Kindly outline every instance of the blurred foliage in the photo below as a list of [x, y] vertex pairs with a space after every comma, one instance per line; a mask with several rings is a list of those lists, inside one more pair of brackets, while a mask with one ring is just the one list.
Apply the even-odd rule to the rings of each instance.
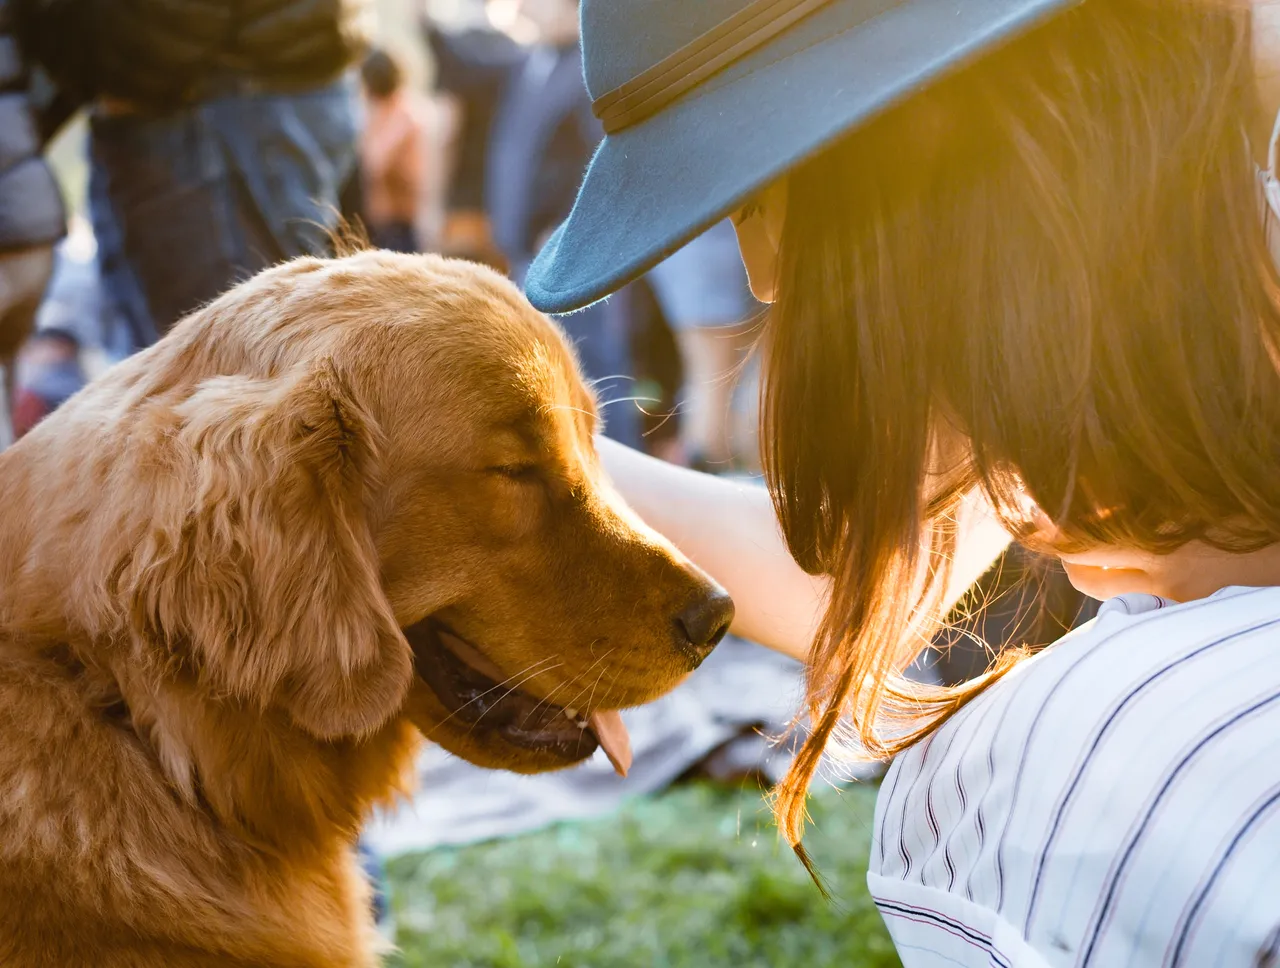
[[864, 882], [876, 788], [865, 785], [843, 790], [823, 789], [812, 800], [814, 823], [806, 842], [836, 897], [825, 902], [787, 847], [781, 843], [759, 792], [699, 784], [681, 787], [656, 798], [635, 801], [610, 819], [562, 826], [510, 840], [408, 856], [391, 862], [389, 873], [401, 953], [389, 962], [397, 968], [741, 968], [776, 966], [890, 968], [899, 964]]

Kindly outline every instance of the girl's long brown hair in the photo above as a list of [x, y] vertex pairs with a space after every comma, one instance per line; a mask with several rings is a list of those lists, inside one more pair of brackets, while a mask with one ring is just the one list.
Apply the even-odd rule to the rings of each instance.
[[812, 651], [806, 692], [811, 731], [775, 799], [780, 827], [803, 859], [804, 798], [825, 747], [843, 738], [864, 756], [890, 756], [925, 735], [1016, 663], [1016, 650], [980, 679], [952, 688], [921, 686], [901, 675], [941, 623], [941, 589], [956, 539], [955, 513], [962, 494], [977, 486], [1014, 534], [1029, 535], [1028, 499], [1057, 525], [1066, 550], [1107, 543], [1165, 553], [1194, 538], [1227, 550], [1252, 550], [1280, 539], [1280, 383], [1276, 370], [1280, 301], [1264, 238], [1248, 132], [1257, 126], [1248, 5], [1210, 0], [1086, 0], [1082, 5], [929, 89], [820, 154], [791, 174], [776, 302], [765, 334], [764, 457], [767, 478], [791, 553], [806, 570], [833, 580], [829, 606]]

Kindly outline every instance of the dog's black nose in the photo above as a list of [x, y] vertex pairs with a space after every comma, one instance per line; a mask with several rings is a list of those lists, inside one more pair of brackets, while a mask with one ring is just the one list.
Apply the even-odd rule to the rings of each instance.
[[717, 585], [700, 597], [676, 616], [678, 631], [684, 638], [684, 648], [694, 659], [699, 664], [723, 638], [728, 631], [735, 613], [733, 601], [729, 594]]

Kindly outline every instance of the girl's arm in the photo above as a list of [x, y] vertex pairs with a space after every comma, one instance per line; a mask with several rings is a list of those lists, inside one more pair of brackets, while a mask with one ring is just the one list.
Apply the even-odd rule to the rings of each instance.
[[[600, 456], [618, 491], [649, 525], [662, 534], [729, 591], [736, 603], [734, 633], [804, 661], [825, 608], [828, 581], [806, 574], [792, 559], [783, 540], [769, 496], [763, 487], [727, 480], [677, 467], [639, 453], [607, 439], [598, 440]], [[966, 506], [959, 549], [947, 592], [949, 607], [988, 569], [1008, 543], [1008, 536], [976, 499]]]

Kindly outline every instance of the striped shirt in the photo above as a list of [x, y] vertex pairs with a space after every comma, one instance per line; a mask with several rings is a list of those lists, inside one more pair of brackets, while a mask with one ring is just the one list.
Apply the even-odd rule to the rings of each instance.
[[1228, 588], [1202, 600], [1179, 604], [1146, 595], [1124, 595], [1103, 605], [1097, 618], [1022, 665], [893, 763], [879, 794], [868, 882], [906, 968], [984, 968], [1280, 966], [1280, 588]]

